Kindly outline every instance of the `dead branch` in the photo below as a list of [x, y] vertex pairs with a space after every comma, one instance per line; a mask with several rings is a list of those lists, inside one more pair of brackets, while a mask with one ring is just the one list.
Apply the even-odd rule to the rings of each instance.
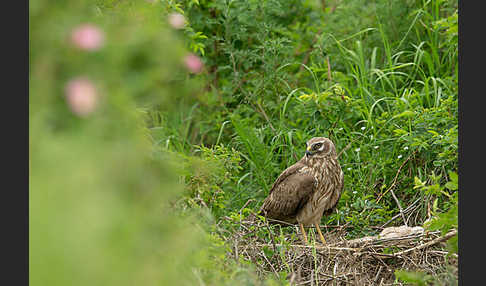
[[402, 208], [400, 203], [393, 190], [394, 189], [390, 189], [391, 194], [398, 206], [405, 226], [408, 226], [403, 210], [403, 208]]
[[392, 254], [395, 256], [401, 256], [407, 254], [416, 250], [419, 250], [445, 241], [457, 234], [457, 230], [453, 229], [455, 230], [452, 230], [443, 236], [440, 237], [428, 242], [409, 249], [399, 252]]
[[[419, 198], [410, 205], [404, 210], [403, 209], [403, 213], [407, 213], [412, 210], [414, 205], [422, 199]], [[381, 226], [382, 228], [384, 227], [397, 218], [402, 214], [400, 213], [396, 215], [389, 220]]]

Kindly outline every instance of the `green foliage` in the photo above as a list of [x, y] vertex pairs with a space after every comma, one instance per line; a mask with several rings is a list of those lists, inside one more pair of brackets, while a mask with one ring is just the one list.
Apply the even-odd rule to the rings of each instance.
[[395, 273], [396, 278], [403, 282], [406, 282], [412, 284], [410, 285], [414, 285], [423, 286], [428, 285], [428, 281], [429, 282], [433, 280], [432, 276], [422, 272], [405, 271], [401, 270], [396, 270]]
[[180, 164], [178, 168], [185, 179], [185, 185], [188, 192], [185, 197], [184, 203], [187, 207], [192, 208], [197, 206], [202, 207], [208, 207], [214, 216], [219, 217], [225, 214], [226, 205], [231, 197], [230, 193], [237, 190], [235, 187], [239, 178], [240, 164], [240, 153], [234, 149], [228, 149], [221, 145], [218, 145], [212, 148], [207, 148], [203, 146], [197, 147], [196, 153], [201, 156], [186, 157], [184, 158], [180, 156], [175, 161], [182, 162], [182, 167]]
[[419, 271], [415, 271], [397, 270], [394, 273], [397, 280], [394, 282], [398, 282], [398, 281], [407, 283], [407, 285], [439, 285], [443, 286], [450, 285], [458, 285], [457, 274], [454, 274], [455, 270], [450, 267], [446, 267], [445, 272], [438, 275], [431, 275], [424, 272]]
[[[436, 197], [433, 204], [432, 213], [432, 218], [425, 223], [424, 227], [431, 231], [440, 230], [443, 235], [452, 229], [457, 229], [458, 225], [458, 174], [449, 170], [449, 180], [443, 185], [439, 184], [440, 177], [432, 173], [429, 177], [431, 184], [427, 184], [416, 177], [414, 189], [418, 189], [425, 193]], [[414, 285], [427, 285], [431, 283], [435, 285], [449, 285], [449, 283], [457, 284], [457, 278], [450, 274], [453, 270], [447, 269], [445, 274], [453, 277], [434, 277], [425, 273], [401, 270], [394, 271], [396, 278], [404, 282], [408, 282]], [[447, 240], [447, 250], [451, 253], [457, 254], [458, 250], [458, 234]], [[438, 206], [439, 200], [446, 198], [444, 205], [448, 208], [447, 211], [441, 211]], [[445, 281], [452, 281], [450, 282], [443, 282]]]
[[[205, 245], [203, 233], [190, 226], [191, 218], [184, 219], [168, 211], [168, 202], [182, 190], [166, 163], [151, 158], [151, 143], [144, 128], [144, 113], [136, 107], [172, 101], [165, 96], [175, 87], [170, 85], [161, 89], [157, 80], [168, 81], [178, 69], [178, 62], [183, 46], [162, 26], [156, 10], [132, 3], [130, 12], [126, 7], [94, 9], [98, 2], [80, 3], [76, 2], [34, 1], [30, 7], [31, 21], [31, 49], [29, 130], [30, 140], [29, 233], [29, 278], [32, 285], [126, 285], [139, 284], [150, 285], [171, 284], [177, 281], [183, 285], [193, 285], [196, 281], [189, 269], [197, 264], [192, 255], [201, 245]], [[100, 95], [96, 110], [86, 116], [79, 116], [68, 108], [72, 102], [66, 101], [65, 87], [68, 80], [84, 74], [95, 84]], [[85, 22], [94, 22], [106, 36], [104, 46], [95, 52], [76, 49], [68, 40], [72, 29]], [[185, 92], [178, 89], [182, 96]]]
[[[428, 192], [436, 196], [433, 204], [432, 215], [434, 217], [423, 225], [430, 230], [440, 230], [443, 235], [450, 230], [458, 228], [458, 175], [454, 172], [449, 172], [449, 180], [442, 186], [436, 183], [438, 178], [435, 176], [431, 175], [432, 180], [435, 184], [426, 186], [416, 178], [416, 183], [418, 188], [427, 193]], [[453, 253], [457, 253], [458, 249], [458, 236], [457, 234], [447, 241], [448, 250]], [[444, 205], [446, 211], [441, 211], [438, 206], [438, 202], [440, 199], [445, 200]], [[444, 189], [450, 190], [448, 192]], [[452, 191], [452, 194], [448, 193]]]

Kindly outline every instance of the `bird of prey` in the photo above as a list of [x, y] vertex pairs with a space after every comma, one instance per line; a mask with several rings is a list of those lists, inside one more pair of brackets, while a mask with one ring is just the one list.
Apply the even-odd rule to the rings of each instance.
[[326, 245], [326, 242], [319, 227], [320, 220], [324, 214], [330, 214], [335, 209], [343, 188], [343, 173], [340, 165], [337, 159], [337, 154], [333, 142], [327, 138], [323, 137], [314, 137], [306, 143], [307, 148], [304, 156], [297, 162], [283, 171], [273, 184], [268, 195], [260, 209], [259, 214], [277, 222], [279, 221], [292, 224], [298, 223], [306, 244], [308, 244], [307, 236], [303, 226], [315, 226], [322, 242]]

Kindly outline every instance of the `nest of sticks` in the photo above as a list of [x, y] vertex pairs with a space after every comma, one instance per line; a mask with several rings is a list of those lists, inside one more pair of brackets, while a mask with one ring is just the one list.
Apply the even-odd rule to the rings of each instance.
[[[437, 279], [443, 276], [443, 281], [457, 281], [457, 255], [445, 251], [445, 242], [458, 233], [454, 229], [442, 236], [439, 231], [429, 232], [420, 227], [411, 228], [407, 226], [395, 227], [389, 227], [382, 230], [379, 235], [363, 237], [358, 239], [346, 240], [347, 226], [335, 226], [329, 231], [324, 231], [324, 235], [327, 242], [325, 245], [312, 235], [316, 231], [311, 231], [309, 246], [303, 244], [297, 227], [293, 225], [294, 231], [288, 230], [286, 234], [281, 233], [278, 237], [270, 230], [271, 226], [266, 222], [252, 220], [239, 222], [240, 228], [225, 239], [232, 245], [235, 259], [243, 258], [254, 263], [259, 276], [264, 277], [272, 273], [278, 276], [281, 271], [288, 273], [287, 280], [292, 285], [398, 285], [394, 274], [395, 270], [419, 271], [432, 275]], [[263, 228], [267, 229], [265, 238], [257, 234]], [[323, 226], [323, 231], [330, 228]]]

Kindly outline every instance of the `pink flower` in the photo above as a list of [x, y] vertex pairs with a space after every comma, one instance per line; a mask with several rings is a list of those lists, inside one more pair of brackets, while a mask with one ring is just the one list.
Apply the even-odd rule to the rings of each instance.
[[185, 25], [185, 18], [182, 14], [178, 13], [170, 13], [168, 17], [169, 24], [174, 28], [177, 29], [182, 29]]
[[70, 108], [72, 112], [81, 117], [85, 117], [95, 110], [98, 102], [98, 94], [94, 84], [89, 80], [83, 77], [79, 77], [69, 81], [66, 86], [65, 90], [67, 103]]
[[195, 73], [199, 73], [201, 72], [203, 68], [203, 64], [199, 57], [193, 54], [188, 54], [188, 55], [184, 57], [184, 63], [186, 67], [190, 72]]
[[72, 31], [71, 36], [71, 42], [78, 48], [83, 50], [92, 51], [100, 49], [104, 43], [104, 33], [96, 26], [92, 24], [86, 23], [88, 24], [83, 24], [77, 27]]

